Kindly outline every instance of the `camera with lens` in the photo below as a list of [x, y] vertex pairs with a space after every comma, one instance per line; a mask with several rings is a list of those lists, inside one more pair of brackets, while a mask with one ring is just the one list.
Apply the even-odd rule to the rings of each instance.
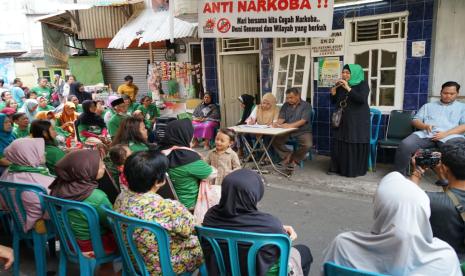
[[416, 154], [415, 159], [416, 165], [422, 167], [428, 167], [432, 168], [438, 165], [441, 159], [441, 153], [436, 151], [433, 151], [429, 149], [420, 149]]

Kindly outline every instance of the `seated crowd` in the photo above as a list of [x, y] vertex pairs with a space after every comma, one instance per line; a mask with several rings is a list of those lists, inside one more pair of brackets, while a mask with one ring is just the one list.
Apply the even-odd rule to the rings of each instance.
[[[235, 133], [228, 129], [214, 130], [219, 126], [220, 112], [207, 92], [201, 104], [195, 109], [193, 120], [186, 119], [170, 121], [166, 126], [164, 138], [156, 145], [153, 140], [155, 119], [160, 115], [150, 96], [143, 97], [138, 105], [134, 94], [110, 98], [108, 103], [93, 101], [91, 95], [84, 91], [82, 84], [74, 81], [69, 84], [69, 95], [53, 110], [48, 107], [49, 98], [46, 88], [36, 89], [37, 100], [20, 96], [20, 109], [10, 114], [0, 112], [0, 180], [41, 185], [54, 197], [83, 202], [95, 208], [99, 218], [103, 247], [106, 252], [117, 252], [116, 242], [106, 217], [104, 205], [123, 215], [161, 225], [169, 233], [171, 261], [175, 273], [194, 272], [204, 263], [210, 275], [220, 275], [213, 248], [197, 236], [195, 226], [268, 234], [287, 234], [292, 242], [298, 237], [295, 230], [272, 215], [258, 210], [265, 191], [263, 180], [256, 172], [242, 168], [238, 155], [232, 148], [236, 141]], [[399, 172], [393, 172], [384, 177], [380, 183], [374, 198], [374, 224], [369, 232], [349, 232], [338, 235], [324, 253], [324, 261], [364, 270], [391, 275], [461, 275], [459, 263], [465, 261], [465, 226], [457, 207], [449, 199], [451, 195], [465, 201], [465, 139], [440, 144], [441, 162], [435, 169], [449, 185], [449, 191], [437, 193], [425, 192], [418, 186], [426, 168], [417, 166], [412, 158], [414, 171], [409, 179]], [[286, 91], [286, 102], [280, 110], [272, 93], [264, 95], [261, 104], [255, 106], [253, 97], [245, 94], [239, 98], [244, 110], [239, 124], [261, 124], [298, 130], [273, 141], [273, 147], [281, 160], [280, 165], [292, 170], [305, 156], [312, 144], [311, 125], [311, 105], [301, 99], [299, 90], [291, 88]], [[145, 229], [134, 232], [134, 239], [151, 275], [159, 275], [161, 270], [155, 236]], [[93, 247], [88, 223], [81, 214], [68, 213], [79, 248], [87, 257], [92, 258]], [[290, 275], [308, 275], [313, 258], [309, 248], [301, 243], [291, 247], [289, 266]], [[256, 258], [256, 275], [276, 275], [280, 252], [274, 245], [261, 248]], [[26, 204], [25, 232], [35, 228], [38, 221], [49, 218], [42, 213], [38, 197], [31, 195], [21, 198]], [[200, 215], [197, 209], [203, 197], [203, 186], [221, 189], [213, 206]], [[241, 275], [247, 275], [249, 244], [241, 244], [238, 249]], [[175, 198], [163, 198], [159, 193], [169, 179], [173, 185]], [[216, 146], [203, 156], [193, 148], [203, 138], [205, 147], [210, 149], [210, 142], [213, 138]], [[420, 121], [431, 117], [421, 110], [415, 119], [420, 129], [429, 130], [432, 126]], [[101, 266], [99, 274], [112, 275], [113, 267], [110, 263]], [[294, 152], [284, 145], [291, 138], [299, 145]], [[220, 244], [223, 254], [229, 254], [226, 244]], [[4, 101], [11, 96], [3, 92], [1, 96]], [[448, 135], [434, 137], [439, 141]], [[425, 139], [421, 135], [411, 140]], [[79, 143], [86, 148], [78, 148]]]

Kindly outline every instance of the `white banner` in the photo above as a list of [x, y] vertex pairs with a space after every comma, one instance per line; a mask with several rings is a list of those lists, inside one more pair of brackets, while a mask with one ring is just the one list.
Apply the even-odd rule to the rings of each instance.
[[332, 28], [333, 10], [334, 0], [198, 0], [198, 11], [198, 31], [199, 37], [227, 37], [231, 38], [282, 37], [326, 37], [330, 35]]
[[344, 56], [344, 50], [343, 48], [344, 44], [344, 30], [342, 29], [340, 30], [333, 30], [330, 37], [322, 38], [312, 38], [311, 43], [312, 57], [329, 56]]

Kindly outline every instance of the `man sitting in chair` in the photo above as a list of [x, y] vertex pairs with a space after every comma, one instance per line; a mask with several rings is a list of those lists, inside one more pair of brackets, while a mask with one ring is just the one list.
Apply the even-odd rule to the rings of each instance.
[[411, 124], [419, 130], [413, 133], [403, 140], [396, 151], [395, 162], [395, 170], [405, 175], [408, 173], [407, 170], [412, 154], [419, 149], [431, 148], [436, 147], [440, 148], [446, 143], [453, 142], [454, 140], [465, 139], [463, 134], [465, 131], [465, 104], [456, 101], [459, 92], [460, 86], [457, 82], [449, 81], [442, 85], [440, 101], [433, 102], [423, 105], [413, 119]]
[[[296, 128], [298, 129], [288, 134], [277, 136], [272, 145], [282, 160], [279, 165], [282, 167], [286, 167], [288, 170], [292, 171], [299, 162], [302, 161], [312, 145], [311, 122], [311, 105], [307, 102], [302, 100], [300, 92], [297, 88], [293, 87], [286, 90], [286, 101], [281, 108], [277, 122], [273, 123], [273, 127], [288, 128]], [[293, 138], [298, 142], [298, 149], [294, 152], [292, 151], [285, 145], [291, 136]]]

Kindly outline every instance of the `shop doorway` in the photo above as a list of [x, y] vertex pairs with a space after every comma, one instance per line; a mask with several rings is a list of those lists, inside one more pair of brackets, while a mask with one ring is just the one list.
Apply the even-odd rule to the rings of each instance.
[[238, 97], [243, 94], [249, 94], [255, 97], [258, 93], [260, 85], [259, 78], [259, 54], [239, 54], [237, 55], [225, 55], [221, 56], [222, 68], [221, 78], [222, 80], [222, 94], [221, 108], [222, 122], [227, 126], [235, 126], [240, 119], [241, 113], [240, 104], [238, 100]]

